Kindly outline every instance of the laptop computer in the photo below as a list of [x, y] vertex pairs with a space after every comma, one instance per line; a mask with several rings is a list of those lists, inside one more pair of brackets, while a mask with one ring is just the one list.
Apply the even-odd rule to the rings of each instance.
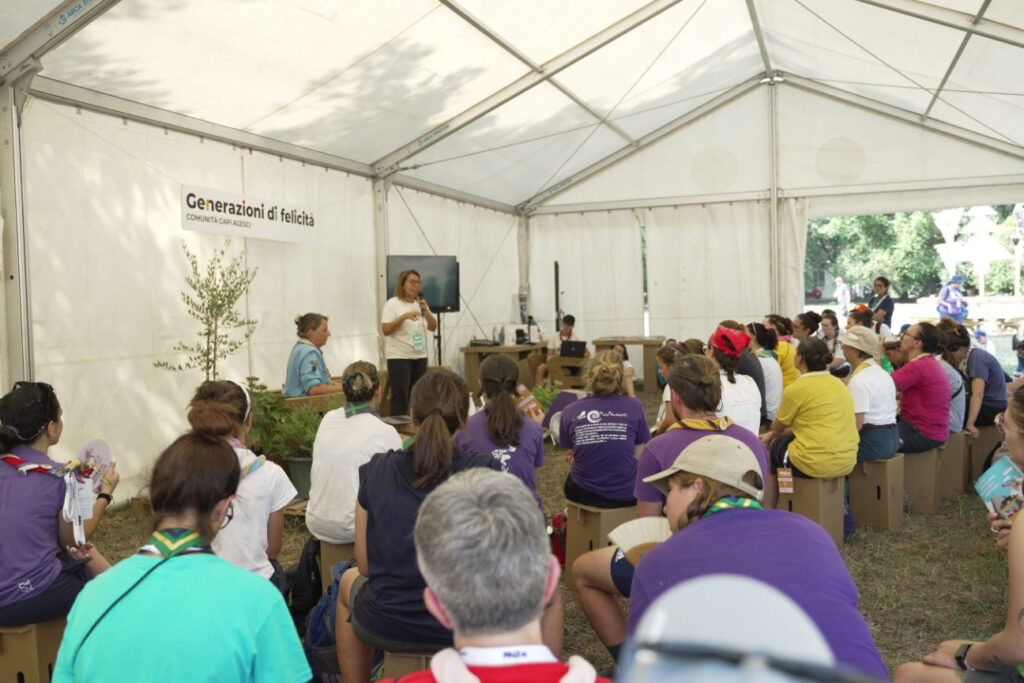
[[562, 342], [561, 347], [560, 355], [564, 357], [579, 358], [583, 358], [586, 350], [587, 345], [585, 341], [578, 341], [568, 340]]

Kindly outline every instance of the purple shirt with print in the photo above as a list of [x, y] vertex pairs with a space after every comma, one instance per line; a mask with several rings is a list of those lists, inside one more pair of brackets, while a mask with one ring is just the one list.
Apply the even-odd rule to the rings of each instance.
[[[63, 505], [65, 486], [63, 479], [47, 473], [30, 472], [23, 475], [13, 466], [0, 462], [0, 605], [8, 605], [39, 595], [56, 579], [61, 567], [58, 557], [58, 519]], [[10, 450], [12, 454], [31, 463], [59, 468], [61, 464], [50, 459], [43, 453], [24, 445], [17, 445]]]
[[614, 500], [632, 500], [637, 467], [635, 446], [650, 441], [650, 433], [641, 402], [634, 398], [621, 395], [588, 397], [572, 403], [562, 413], [560, 429], [560, 446], [573, 449], [574, 458], [570, 476], [575, 483], [582, 488]]
[[639, 462], [634, 493], [636, 499], [651, 502], [665, 502], [665, 497], [653, 484], [643, 483], [643, 479], [665, 470], [673, 463], [684, 448], [703, 437], [715, 434], [732, 437], [744, 443], [752, 450], [760, 465], [763, 481], [767, 482], [768, 467], [768, 454], [758, 437], [747, 429], [733, 423], [723, 431], [686, 428], [673, 429], [656, 437], [643, 449]]
[[858, 591], [833, 541], [819, 525], [801, 516], [782, 510], [733, 509], [720, 512], [692, 522], [647, 554], [636, 567], [631, 589], [628, 622], [628, 632], [633, 634], [645, 610], [660, 595], [683, 581], [712, 574], [737, 574], [761, 581], [777, 589], [796, 602], [821, 631], [838, 662], [888, 681], [888, 672], [873, 641], [869, 628], [857, 608]]
[[534, 420], [524, 417], [519, 430], [519, 446], [500, 446], [492, 441], [487, 429], [485, 412], [481, 411], [468, 419], [465, 427], [457, 434], [455, 442], [458, 449], [465, 452], [488, 454], [500, 463], [502, 471], [510, 473], [522, 480], [540, 503], [535, 476], [535, 468], [541, 467], [544, 461], [543, 432], [541, 425]]

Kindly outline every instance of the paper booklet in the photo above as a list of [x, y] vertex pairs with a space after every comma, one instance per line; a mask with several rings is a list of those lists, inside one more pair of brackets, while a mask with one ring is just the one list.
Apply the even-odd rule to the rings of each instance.
[[994, 512], [1004, 519], [1012, 519], [1024, 505], [1024, 494], [1021, 489], [1024, 484], [1024, 474], [1011, 458], [1005, 456], [995, 461], [990, 468], [985, 471], [975, 483], [975, 489], [990, 512]]
[[635, 566], [644, 555], [656, 546], [670, 537], [671, 533], [668, 521], [665, 517], [642, 517], [622, 524], [608, 534], [609, 541], [622, 550], [628, 560]]

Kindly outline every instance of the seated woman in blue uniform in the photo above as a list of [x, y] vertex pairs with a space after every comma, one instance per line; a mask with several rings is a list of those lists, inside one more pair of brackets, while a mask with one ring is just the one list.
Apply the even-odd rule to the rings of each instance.
[[321, 350], [331, 335], [327, 316], [315, 313], [307, 313], [296, 318], [298, 340], [292, 349], [288, 362], [286, 378], [282, 391], [284, 397], [291, 398], [341, 392], [343, 386], [332, 381]]

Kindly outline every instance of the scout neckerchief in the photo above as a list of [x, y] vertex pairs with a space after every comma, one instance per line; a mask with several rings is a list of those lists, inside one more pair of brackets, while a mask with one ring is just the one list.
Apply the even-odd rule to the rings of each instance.
[[770, 358], [778, 360], [778, 354], [774, 351], [762, 348], [757, 351], [756, 354], [759, 357]]
[[67, 473], [73, 473], [82, 478], [88, 478], [93, 474], [94, 468], [90, 466], [85, 466], [75, 458], [62, 466], [56, 468], [51, 465], [32, 463], [12, 453], [0, 456], [0, 460], [16, 468], [20, 474], [25, 475], [30, 472], [46, 473], [63, 479]]
[[761, 503], [754, 499], [736, 496], [726, 496], [715, 502], [701, 517], [704, 518], [724, 510], [735, 509], [751, 509], [762, 510], [764, 509]]
[[859, 372], [867, 367], [872, 366], [877, 366], [877, 364], [873, 358], [869, 358], [860, 363], [854, 370], [850, 377], [851, 380]]
[[[257, 456], [243, 467], [241, 467], [240, 480], [244, 478], [265, 464], [266, 460], [265, 454]], [[234, 437], [228, 440], [236, 450], [246, 450], [244, 443], [240, 440]]]
[[86, 543], [84, 521], [92, 517], [91, 510], [88, 506], [91, 499], [91, 483], [89, 479], [95, 471], [91, 465], [87, 465], [74, 458], [58, 468], [51, 465], [33, 463], [15, 454], [11, 453], [0, 456], [3, 461], [25, 476], [30, 472], [48, 474], [64, 480], [65, 484], [65, 492], [62, 510], [64, 521], [71, 522], [76, 546]]
[[371, 406], [369, 402], [359, 402], [355, 403], [350, 403], [345, 405], [344, 408], [346, 417], [350, 417], [361, 414], [370, 413], [379, 417], [376, 410]]
[[201, 553], [212, 554], [212, 548], [200, 535], [197, 531], [185, 528], [168, 528], [154, 531], [145, 545], [140, 548], [139, 553], [157, 553], [166, 559], [179, 555]]
[[673, 424], [667, 431], [671, 431], [677, 429], [689, 429], [707, 431], [723, 431], [733, 424], [732, 418], [726, 416], [724, 417], [693, 419], [682, 419]]

